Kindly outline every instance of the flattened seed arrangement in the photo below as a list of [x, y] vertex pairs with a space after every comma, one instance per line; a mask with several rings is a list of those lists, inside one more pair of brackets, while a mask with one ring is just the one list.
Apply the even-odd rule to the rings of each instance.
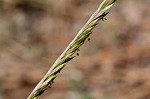
[[[87, 38], [89, 42], [90, 40], [89, 36], [92, 34], [92, 30], [98, 25], [99, 21], [101, 21], [108, 20], [104, 17], [110, 12], [107, 12], [108, 10], [117, 0], [103, 0], [103, 1], [100, 5], [96, 11], [90, 18], [88, 21], [83, 27], [77, 34], [76, 36], [71, 42], [65, 50], [55, 62], [48, 72], [47, 73], [43, 78], [37, 85], [33, 91], [31, 93], [27, 99], [35, 99], [39, 98], [40, 95], [46, 90], [48, 89], [46, 88], [51, 88], [51, 86], [54, 82], [54, 80], [57, 76], [58, 72], [59, 74], [60, 72], [68, 62], [77, 56], [79, 56], [79, 53], [80, 49], [79, 51], [80, 46], [82, 46]], [[74, 57], [75, 52], [76, 54]]]

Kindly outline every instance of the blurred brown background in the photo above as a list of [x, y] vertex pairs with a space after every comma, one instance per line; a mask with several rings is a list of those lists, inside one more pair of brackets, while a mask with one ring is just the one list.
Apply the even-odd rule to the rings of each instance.
[[[41, 97], [41, 99], [150, 99], [150, 32], [150, 0], [118, 0], [118, 2], [112, 7], [108, 16], [107, 15], [108, 20], [100, 23], [96, 28], [91, 36], [91, 41], [84, 44], [81, 49], [80, 56], [69, 63], [57, 77], [51, 89], [47, 90]], [[97, 9], [102, 0], [0, 0], [0, 99], [26, 99], [37, 83], [45, 74], [57, 58], [63, 51], [76, 34], [89, 18], [93, 12]]]

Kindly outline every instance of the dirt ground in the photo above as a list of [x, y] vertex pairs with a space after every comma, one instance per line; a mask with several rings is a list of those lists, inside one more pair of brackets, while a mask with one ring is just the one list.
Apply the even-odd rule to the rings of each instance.
[[[106, 21], [102, 22], [94, 29], [93, 34], [90, 36], [91, 42], [86, 41], [84, 45], [80, 48], [79, 56], [70, 62], [62, 71], [55, 80], [52, 88], [47, 90], [41, 97], [41, 99], [150, 99], [150, 6], [149, 8], [150, 0], [118, 0], [111, 9]], [[26, 99], [27, 97], [39, 81], [45, 74], [57, 58], [62, 52], [89, 18], [93, 12], [97, 9], [102, 0], [0, 0], [0, 99]]]

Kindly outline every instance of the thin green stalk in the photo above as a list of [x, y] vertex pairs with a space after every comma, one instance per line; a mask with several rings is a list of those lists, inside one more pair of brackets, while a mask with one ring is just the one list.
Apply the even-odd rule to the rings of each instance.
[[77, 57], [73, 55], [79, 50], [80, 46], [82, 46], [87, 38], [92, 34], [92, 30], [96, 27], [97, 24], [98, 26], [99, 21], [104, 20], [106, 15], [108, 14], [108, 9], [118, 0], [103, 0], [103, 1], [100, 5], [96, 11], [90, 18], [88, 21], [83, 27], [77, 34], [76, 36], [71, 42], [65, 50], [59, 57], [55, 62], [48, 72], [47, 73], [43, 78], [37, 85], [33, 91], [31, 93], [27, 99], [38, 99], [41, 94], [51, 86], [54, 80], [57, 76], [58, 73], [64, 68], [67, 63], [75, 57]]

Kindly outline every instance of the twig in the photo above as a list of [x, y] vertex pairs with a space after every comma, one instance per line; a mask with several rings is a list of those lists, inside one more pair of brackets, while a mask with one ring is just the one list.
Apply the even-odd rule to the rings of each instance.
[[[102, 21], [106, 18], [104, 17], [108, 14], [107, 10], [118, 0], [103, 0], [103, 1], [100, 5], [96, 11], [90, 18], [88, 21], [79, 32], [78, 32], [76, 36], [71, 42], [65, 50], [59, 57], [55, 62], [48, 72], [47, 73], [43, 78], [37, 85], [33, 91], [31, 93], [27, 99], [36, 99], [46, 90], [48, 89], [46, 88], [51, 88], [51, 86], [54, 80], [57, 76], [57, 75], [64, 67], [67, 63], [75, 57], [77, 56], [72, 56], [78, 51], [79, 51], [80, 46], [84, 44], [85, 40], [92, 34], [93, 27], [94, 29], [101, 19]], [[79, 55], [79, 54], [80, 53], [76, 54]]]

